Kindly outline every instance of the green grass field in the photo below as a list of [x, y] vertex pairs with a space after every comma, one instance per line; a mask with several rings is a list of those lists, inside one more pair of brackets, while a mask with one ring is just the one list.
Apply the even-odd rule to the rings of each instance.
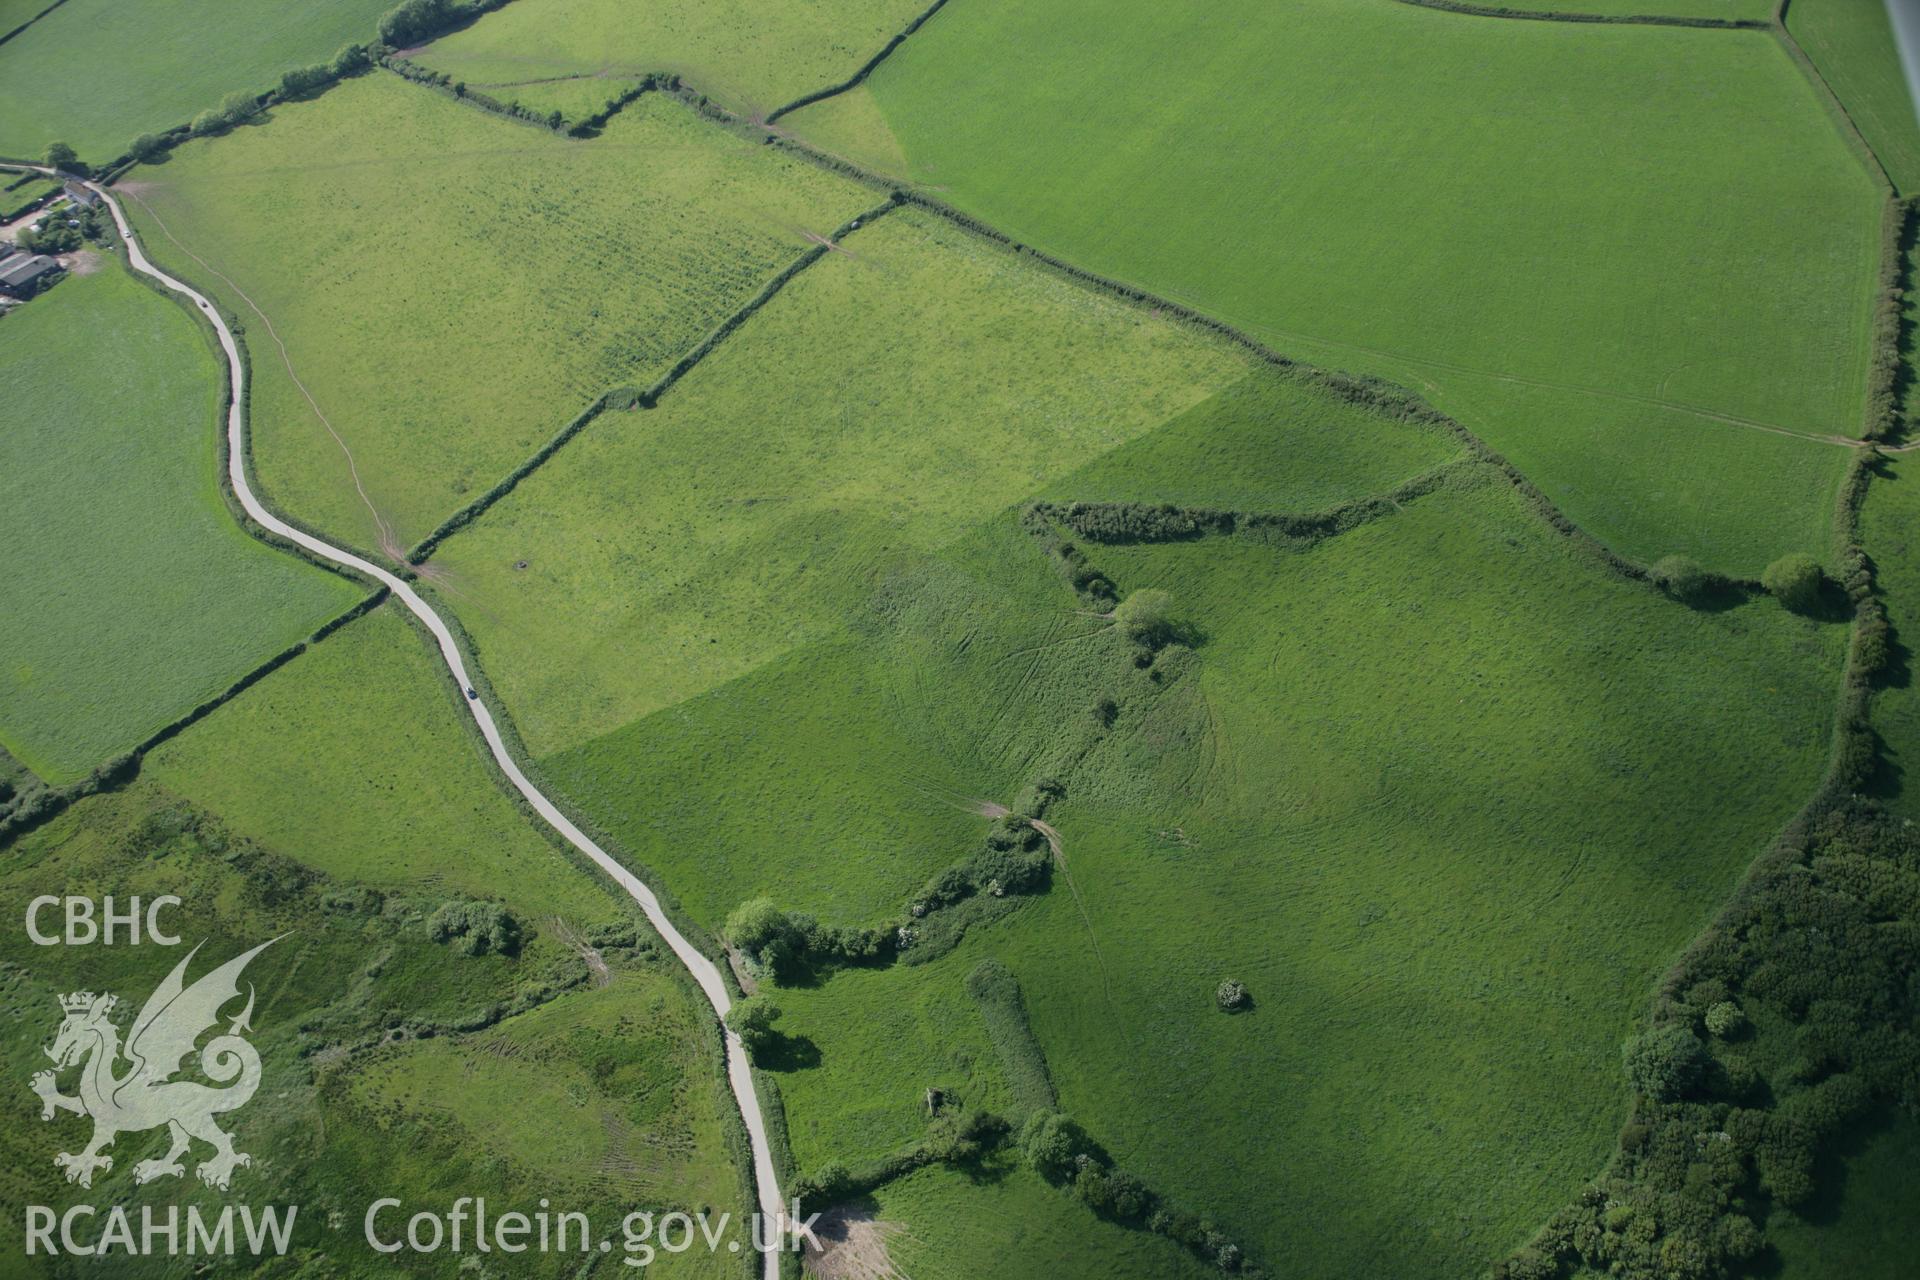
[[468, 624], [531, 750], [540, 755], [574, 745], [732, 679], [829, 630], [903, 557], [940, 545], [988, 515], [1245, 376], [1248, 361], [1229, 347], [1030, 267], [1003, 251], [916, 211], [890, 212], [798, 278], [649, 411], [604, 416], [434, 558], [446, 598]]
[[1774, 0], [1465, 0], [1492, 8], [1548, 13], [1606, 16], [1610, 17], [1643, 15], [1769, 21], [1775, 6]]
[[[572, 141], [461, 105], [450, 97], [378, 72], [349, 82], [308, 103], [277, 109], [272, 124], [181, 148], [164, 164], [134, 170], [129, 209], [157, 260], [223, 297], [248, 328], [256, 380], [252, 401], [255, 462], [266, 493], [291, 514], [368, 548], [384, 541], [327, 423], [351, 452], [368, 497], [401, 547], [417, 542], [453, 511], [494, 485], [606, 389], [649, 383], [821, 235], [877, 201], [872, 192], [731, 136], [660, 95], [630, 106], [597, 141]], [[286, 349], [286, 360], [262, 321], [235, 291], [257, 303]], [[287, 373], [287, 360], [327, 420], [323, 422]]]
[[648, 72], [669, 72], [733, 110], [759, 117], [804, 94], [848, 78], [926, 7], [923, 0], [827, 0], [769, 7], [736, 0], [669, 0], [645, 3], [628, 0], [518, 0], [418, 53], [415, 60], [502, 100], [516, 101], [542, 113], [556, 108], [576, 120], [597, 111], [608, 96]]
[[1819, 436], [1858, 430], [1880, 207], [1874, 186], [1811, 84], [1768, 33], [1483, 19], [1398, 4], [1307, 0], [1279, 7], [1241, 0], [1196, 11], [1141, 3], [1028, 5], [982, 0], [945, 9], [878, 68], [861, 93], [827, 101], [784, 120], [802, 135], [855, 157], [905, 156], [907, 175], [1014, 236], [1240, 324], [1285, 352], [1338, 368], [1379, 372], [1429, 396], [1513, 459], [1575, 518], [1626, 553], [1649, 559], [1682, 550], [1725, 569], [1752, 573], [1786, 549], [1824, 550], [1840, 450], [1767, 430]]
[[1068, 1196], [1049, 1187], [1028, 1170], [995, 1164], [979, 1180], [949, 1170], [928, 1170], [888, 1186], [876, 1195], [874, 1212], [886, 1239], [889, 1255], [902, 1274], [921, 1280], [963, 1280], [990, 1266], [993, 1276], [1007, 1280], [1061, 1280], [1121, 1276], [1155, 1277], [1159, 1280], [1195, 1280], [1219, 1274], [1169, 1243], [1096, 1220]]
[[606, 892], [549, 846], [502, 789], [480, 745], [460, 724], [453, 692], [436, 670], [421, 638], [390, 603], [344, 628], [185, 734], [150, 753], [142, 771], [274, 847], [287, 849], [321, 872], [378, 886], [415, 880], [427, 872], [448, 891], [481, 897], [513, 884], [516, 897], [540, 915], [592, 918], [606, 911]]
[[[738, 1210], [740, 1189], [721, 1121], [730, 1102], [716, 1073], [710, 1017], [627, 899], [547, 845], [504, 794], [458, 722], [457, 695], [437, 678], [426, 644], [388, 607], [348, 625], [146, 758], [139, 779], [125, 790], [88, 799], [12, 846], [0, 898], [16, 916], [52, 882], [75, 894], [178, 894], [185, 903], [168, 921], [189, 944], [209, 938], [209, 956], [286, 933], [250, 970], [260, 993], [253, 1026], [267, 1070], [260, 1097], [236, 1116], [232, 1131], [257, 1164], [239, 1175], [253, 1200], [300, 1204], [296, 1257], [349, 1277], [439, 1273], [433, 1256], [380, 1257], [359, 1244], [358, 1222], [376, 1194], [441, 1206], [464, 1194], [531, 1211], [540, 1197], [589, 1214], [616, 1242], [618, 1217], [636, 1208]], [[158, 947], [36, 949], [15, 929], [0, 947], [6, 1009], [31, 1031], [8, 1041], [7, 1061], [23, 1081], [59, 1019], [52, 996], [85, 984], [137, 1003], [182, 953]], [[89, 1193], [64, 1185], [50, 1158], [78, 1138], [72, 1126], [40, 1126], [34, 1097], [16, 1090], [7, 1104], [5, 1202], [63, 1204]], [[522, 926], [517, 953], [472, 955], [433, 939], [428, 925], [442, 903], [476, 897], [500, 900]], [[118, 1194], [150, 1140], [126, 1134], [114, 1170], [91, 1194]], [[671, 1275], [739, 1275], [737, 1261], [698, 1255], [661, 1268]], [[528, 1262], [524, 1275], [573, 1276], [580, 1259], [557, 1255]], [[591, 944], [608, 969], [601, 983], [582, 950]], [[355, 1228], [347, 1238], [329, 1234], [329, 1214]]]
[[1883, 0], [1793, 0], [1787, 11], [1788, 28], [1824, 76], [1902, 194], [1920, 192], [1920, 123], [1906, 82]]
[[[326, 3], [300, 3], [295, 0], [146, 0], [136, 5], [107, 0], [70, 0], [0, 48], [0, 154], [37, 159], [52, 141], [66, 141], [86, 160], [99, 163], [121, 156], [135, 135], [182, 125], [235, 91], [262, 92], [276, 85], [282, 71], [329, 60], [345, 44], [373, 40], [378, 18], [394, 5], [388, 0], [330, 0]], [[15, 25], [0, 15], [0, 30]]]
[[12, 411], [0, 442], [0, 537], [10, 552], [0, 564], [0, 653], [0, 743], [48, 782], [67, 782], [139, 742], [350, 606], [362, 593], [350, 583], [256, 542], [237, 526], [217, 489], [220, 372], [193, 322], [106, 257], [93, 274], [72, 276], [6, 319], [0, 373]]
[[[880, 982], [944, 989], [952, 1003], [979, 947], [1001, 953], [1019, 976], [1064, 1105], [1147, 1182], [1255, 1243], [1258, 1259], [1283, 1274], [1468, 1274], [1519, 1240], [1600, 1165], [1625, 1107], [1617, 1044], [1641, 1013], [1650, 985], [1819, 773], [1840, 630], [1795, 621], [1766, 606], [1696, 615], [1619, 581], [1542, 528], [1498, 487], [1443, 492], [1304, 555], [1238, 542], [1097, 551], [1122, 588], [1166, 585], [1206, 637], [1193, 668], [1152, 699], [1122, 697], [1121, 731], [1066, 778], [1068, 795], [1055, 812], [1071, 879], [948, 958], [919, 969], [840, 976], [791, 998], [790, 1031], [816, 1042], [822, 1066], [785, 1086], [802, 1158], [847, 1157], [879, 1120], [908, 1124], [903, 1084], [932, 1075], [949, 1036], [867, 1016]], [[1008, 735], [957, 694], [901, 718], [940, 725], [943, 743]], [[1036, 716], [1063, 722], [1085, 694], [1056, 673], [1020, 684]], [[1227, 975], [1250, 984], [1254, 1012], [1231, 1020], [1212, 1008], [1212, 987]], [[786, 815], [762, 840], [793, 840], [804, 832]], [[804, 1122], [812, 1098], [829, 1118], [814, 1139]], [[1766, 756], [1727, 757], [1729, 734]], [[942, 689], [955, 682], [945, 669], [922, 679]]]
[[[982, 954], [1001, 954], [1018, 974], [1064, 1105], [1153, 1187], [1252, 1244], [1257, 1260], [1285, 1274], [1468, 1274], [1517, 1242], [1601, 1164], [1626, 1106], [1617, 1045], [1642, 1014], [1650, 986], [1820, 774], [1844, 631], [1759, 603], [1695, 613], [1621, 578], [1540, 521], [1500, 479], [1477, 467], [1387, 517], [1304, 553], [1241, 538], [1086, 550], [1123, 588], [1166, 587], [1201, 642], [1141, 672], [1112, 627], [1085, 615], [1010, 514], [931, 555], [902, 557], [835, 635], [543, 764], [544, 771], [708, 926], [757, 893], [846, 925], [896, 918], [927, 875], [968, 855], [987, 827], [975, 810], [1051, 773], [1068, 791], [1050, 817], [1065, 838], [1066, 868], [1047, 895], [971, 935], [956, 955], [775, 992], [795, 1049], [780, 1082], [798, 1164], [868, 1161], [916, 1141], [928, 1084], [996, 1110], [1014, 1105], [962, 979]], [[1258, 394], [1237, 388], [1048, 486], [1049, 494], [1313, 508], [1350, 495], [1351, 472], [1398, 480], [1450, 456], [1442, 441], [1385, 437], [1387, 452], [1356, 469], [1355, 422], [1335, 432], [1234, 431], [1236, 397], [1269, 422]], [[1228, 975], [1251, 985], [1255, 1011], [1230, 1020], [1213, 1009], [1212, 987]], [[1082, 755], [1073, 751], [1103, 690], [1118, 699], [1117, 727]]]

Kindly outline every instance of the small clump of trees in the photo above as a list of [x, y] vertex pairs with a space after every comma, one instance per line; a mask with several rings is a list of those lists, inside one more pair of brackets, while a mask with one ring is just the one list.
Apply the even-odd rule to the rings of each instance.
[[1688, 1027], [1674, 1024], [1652, 1028], [1628, 1041], [1623, 1052], [1623, 1062], [1628, 1079], [1637, 1092], [1661, 1102], [1675, 1101], [1691, 1095], [1705, 1079], [1710, 1059], [1705, 1047]]
[[1825, 578], [1821, 567], [1813, 557], [1804, 553], [1791, 553], [1776, 560], [1767, 567], [1762, 576], [1762, 585], [1789, 611], [1800, 614], [1811, 614], [1819, 611]]
[[1244, 1249], [1209, 1220], [1167, 1203], [1135, 1174], [1115, 1166], [1109, 1156], [1076, 1121], [1058, 1111], [1042, 1110], [1032, 1113], [1022, 1125], [1015, 1140], [1025, 1163], [1049, 1183], [1069, 1189], [1101, 1218], [1166, 1236], [1227, 1273], [1259, 1274], [1248, 1267]]
[[60, 171], [84, 177], [90, 175], [90, 168], [79, 157], [70, 145], [62, 141], [55, 141], [49, 145], [44, 156], [45, 165]]
[[1112, 617], [1130, 639], [1140, 644], [1154, 646], [1165, 641], [1171, 629], [1172, 596], [1167, 592], [1156, 588], [1143, 588], [1130, 593], [1112, 612]]
[[1215, 997], [1217, 1006], [1223, 1011], [1231, 1013], [1245, 1009], [1250, 1005], [1251, 997], [1245, 985], [1238, 980], [1228, 979], [1222, 981], [1216, 989]]
[[484, 900], [452, 900], [438, 908], [428, 922], [428, 932], [435, 942], [456, 944], [465, 955], [476, 956], [492, 954], [511, 956], [518, 954], [523, 938], [520, 923], [502, 903]]
[[726, 940], [745, 957], [753, 968], [776, 982], [790, 980], [809, 965], [832, 963], [851, 964], [866, 963], [885, 958], [891, 951], [893, 934], [889, 927], [867, 929], [826, 926], [809, 914], [787, 911], [764, 896], [743, 902], [729, 915], [723, 930]]

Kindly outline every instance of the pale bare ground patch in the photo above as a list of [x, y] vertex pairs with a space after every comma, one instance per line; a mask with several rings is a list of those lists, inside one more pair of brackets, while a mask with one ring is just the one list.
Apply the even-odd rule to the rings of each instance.
[[104, 265], [103, 257], [98, 251], [83, 249], [68, 254], [60, 255], [57, 260], [63, 268], [77, 276], [85, 276], [97, 273]]
[[994, 801], [985, 799], [974, 802], [973, 811], [982, 817], [995, 820], [1007, 817], [1011, 811], [1007, 807]]
[[757, 993], [757, 982], [740, 953], [730, 944], [723, 944], [725, 955], [730, 968], [744, 995], [751, 996]]
[[810, 1242], [805, 1245], [803, 1268], [807, 1274], [829, 1280], [910, 1280], [892, 1263], [887, 1246], [888, 1240], [905, 1232], [903, 1224], [878, 1220], [870, 1210], [844, 1204], [825, 1211], [812, 1229], [819, 1243], [817, 1248]]
[[600, 952], [585, 941], [571, 928], [563, 918], [556, 916], [552, 920], [556, 936], [564, 943], [576, 951], [591, 972], [594, 985], [600, 988], [608, 987], [612, 981], [609, 967]]

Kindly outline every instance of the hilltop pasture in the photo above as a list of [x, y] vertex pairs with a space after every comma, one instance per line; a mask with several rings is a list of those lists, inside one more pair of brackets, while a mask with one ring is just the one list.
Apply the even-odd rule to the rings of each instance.
[[906, 176], [1017, 238], [1239, 324], [1282, 351], [1332, 367], [1382, 374], [1426, 395], [1508, 455], [1576, 519], [1623, 552], [1646, 560], [1681, 551], [1727, 571], [1752, 573], [1786, 550], [1823, 551], [1844, 450], [1808, 438], [1858, 431], [1881, 212], [1877, 189], [1812, 84], [1768, 32], [1479, 18], [1380, 0], [1233, 1], [1201, 7], [1073, 0], [1042, 6], [980, 0], [947, 6], [880, 66], [859, 93], [825, 101], [781, 121], [804, 137], [857, 158], [901, 154]]
[[[395, 5], [389, 0], [143, 0], [69, 0], [0, 47], [0, 154], [37, 159], [56, 140], [70, 143], [85, 161], [104, 163], [122, 155], [135, 135], [184, 125], [234, 92], [260, 93], [275, 87], [283, 71], [329, 61], [343, 45], [373, 40], [379, 17]], [[39, 0], [27, 7], [39, 12], [52, 0]], [[0, 33], [17, 24], [0, 16]]]
[[558, 108], [570, 120], [583, 119], [648, 72], [676, 74], [693, 87], [738, 113], [761, 117], [804, 94], [848, 78], [926, 7], [924, 0], [815, 0], [807, 4], [758, 5], [736, 0], [519, 0], [414, 54], [415, 60], [499, 99], [516, 102], [541, 113]]
[[0, 560], [0, 653], [0, 743], [48, 782], [67, 782], [133, 746], [351, 606], [363, 593], [354, 584], [261, 544], [238, 527], [219, 491], [220, 371], [191, 319], [107, 259], [91, 274], [74, 274], [6, 320], [0, 367], [10, 409], [0, 440]]
[[[1081, 725], [1104, 679], [1118, 693], [1115, 728], [1059, 777], [1067, 794], [1047, 813], [1065, 848], [1051, 890], [924, 965], [844, 973], [776, 997], [820, 1061], [782, 1081], [800, 1163], [873, 1159], [913, 1135], [912, 1082], [942, 1082], [991, 1107], [1006, 1087], [983, 1052], [956, 1062], [963, 978], [982, 953], [1002, 955], [1019, 976], [1063, 1106], [1149, 1185], [1250, 1243], [1257, 1259], [1284, 1275], [1467, 1274], [1516, 1243], [1600, 1166], [1627, 1106], [1617, 1047], [1642, 1012], [1650, 986], [1820, 774], [1843, 632], [1760, 604], [1698, 614], [1622, 578], [1539, 521], [1504, 482], [1475, 466], [1395, 513], [1306, 551], [1239, 537], [1085, 549], [1124, 591], [1163, 586], [1200, 641], [1143, 672], [1058, 619], [1072, 597], [1038, 562], [1030, 588], [1008, 583], [1031, 539], [1011, 524], [948, 552], [920, 589], [951, 596], [957, 570], [979, 585], [929, 632], [932, 610], [888, 609], [898, 629], [870, 628], [879, 697], [925, 742], [923, 757], [893, 764], [897, 792], [944, 769], [977, 787], [1054, 767], [1043, 744]], [[845, 846], [840, 812], [713, 802], [700, 821], [654, 811], [617, 826], [671, 884], [732, 879], [739, 897], [771, 891], [839, 923], [849, 902], [783, 849]], [[767, 757], [805, 758], [815, 748], [788, 713], [812, 687], [797, 669], [783, 698], [762, 683], [717, 692], [768, 715]], [[608, 779], [657, 777], [643, 725], [590, 748]], [[618, 790], [580, 786], [585, 752], [549, 767], [595, 814], [612, 812]], [[1252, 1012], [1229, 1019], [1214, 1008], [1214, 985], [1231, 975], [1253, 991]], [[734, 756], [732, 789], [765, 797], [758, 757]], [[995, 593], [1024, 621], [982, 626], [975, 615]], [[775, 875], [710, 850], [757, 842]], [[669, 740], [685, 751], [707, 711], [694, 706]]]
[[1826, 79], [1902, 194], [1920, 193], [1920, 122], [1909, 90], [1884, 0], [1793, 0], [1786, 11], [1788, 28]]
[[904, 208], [884, 215], [795, 279], [648, 411], [603, 415], [477, 522], [447, 541], [430, 562], [479, 645], [531, 750], [540, 755], [572, 746], [742, 675], [799, 644], [830, 633], [900, 559], [931, 549], [1081, 463], [1148, 430], [1247, 375], [1245, 356], [1184, 327], [1029, 266], [1012, 255], [926, 214]]
[[874, 193], [721, 131], [664, 95], [649, 95], [619, 115], [601, 138], [580, 142], [462, 105], [451, 96], [378, 72], [343, 83], [316, 100], [275, 109], [273, 124], [190, 145], [131, 175], [128, 207], [157, 261], [220, 298], [249, 333], [254, 374], [252, 420], [255, 465], [267, 497], [302, 519], [367, 548], [411, 545], [512, 470], [606, 390], [648, 384], [822, 235], [876, 202]]

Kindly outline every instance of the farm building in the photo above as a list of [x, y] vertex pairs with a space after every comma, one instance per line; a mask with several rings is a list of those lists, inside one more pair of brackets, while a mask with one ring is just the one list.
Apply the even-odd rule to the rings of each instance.
[[0, 292], [12, 297], [22, 299], [28, 298], [50, 282], [50, 278], [60, 270], [59, 264], [52, 258], [36, 254], [17, 254], [0, 261]]
[[79, 182], [67, 181], [63, 189], [64, 193], [76, 206], [91, 209], [100, 203], [100, 197]]

